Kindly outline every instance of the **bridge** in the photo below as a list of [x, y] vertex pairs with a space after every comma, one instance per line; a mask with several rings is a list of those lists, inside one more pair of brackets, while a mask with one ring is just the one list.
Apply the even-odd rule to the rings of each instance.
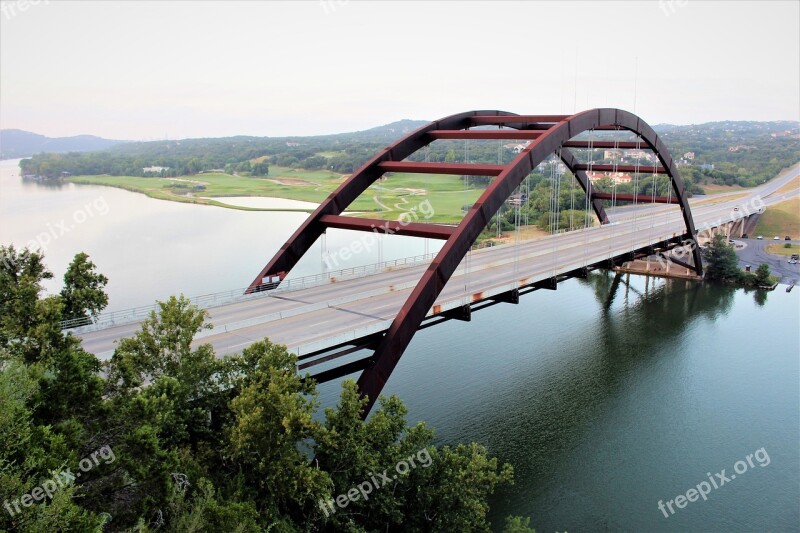
[[[638, 258], [661, 257], [692, 274], [703, 275], [699, 239], [706, 232], [733, 225], [756, 210], [780, 199], [778, 188], [799, 173], [796, 167], [780, 181], [749, 191], [744, 197], [691, 208], [676, 165], [661, 139], [642, 119], [618, 109], [595, 109], [572, 115], [519, 115], [498, 111], [475, 111], [454, 115], [428, 124], [387, 147], [346, 180], [312, 213], [242, 293], [208, 310], [215, 329], [202, 332], [194, 342], [211, 342], [219, 356], [234, 353], [265, 337], [285, 345], [298, 356], [298, 370], [322, 383], [359, 372], [358, 387], [368, 398], [368, 413], [416, 332], [452, 319], [469, 320], [472, 312], [501, 303], [517, 303], [520, 296], [539, 289], [555, 290], [559, 282], [575, 277], [585, 277], [592, 269], [613, 267]], [[580, 187], [584, 204], [600, 222], [537, 240], [473, 250], [476, 239], [508, 199], [520, 190], [529, 174], [542, 164], [558, 159], [572, 174]], [[342, 215], [351, 203], [387, 172], [488, 176], [494, 178], [458, 225], [376, 220]], [[286, 276], [328, 227], [443, 240], [439, 253], [392, 264], [296, 279]], [[519, 154], [506, 164], [426, 162], [414, 157], [436, 140], [471, 140], [528, 141]], [[668, 178], [669, 188], [660, 195], [629, 195], [599, 190], [593, 186], [592, 174], [598, 170]], [[86, 349], [101, 356], [110, 356], [116, 340], [133, 334], [139, 327], [139, 319], [102, 321], [76, 330]], [[651, 165], [596, 164], [591, 163], [597, 149], [648, 152]], [[632, 207], [606, 211], [605, 203], [634, 203]]]

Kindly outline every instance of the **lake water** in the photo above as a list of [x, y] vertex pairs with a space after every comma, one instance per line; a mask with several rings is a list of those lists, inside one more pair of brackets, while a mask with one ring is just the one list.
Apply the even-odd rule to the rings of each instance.
[[[108, 278], [109, 311], [153, 304], [154, 300], [181, 293], [190, 296], [226, 291], [247, 286], [308, 215], [301, 212], [256, 212], [155, 200], [144, 195], [110, 187], [71, 184], [47, 185], [20, 180], [17, 160], [0, 161], [0, 243], [35, 247], [44, 251], [47, 263], [56, 278], [45, 285], [48, 290], [59, 291], [64, 272], [76, 253], [84, 250]], [[292, 272], [292, 277], [386, 261], [435, 252], [442, 244], [406, 237], [393, 237], [365, 234], [353, 254], [353, 240], [348, 231], [331, 229], [325, 237], [325, 257], [321, 242], [311, 249]], [[309, 203], [281, 199], [231, 198], [230, 203], [258, 207], [307, 208]]]
[[[499, 305], [474, 314], [471, 323], [453, 321], [418, 333], [388, 383], [385, 393], [400, 395], [410, 409], [409, 421], [424, 420], [435, 429], [439, 444], [477, 441], [515, 468], [516, 485], [502, 489], [491, 501], [494, 524], [509, 514], [529, 516], [536, 531], [798, 531], [800, 519], [800, 290], [762, 293], [683, 281], [624, 277], [614, 292], [611, 274], [595, 273], [587, 280], [569, 280], [553, 291], [538, 291], [521, 299], [520, 305]], [[111, 305], [117, 309], [146, 304], [174, 293], [199, 294], [245, 286], [307, 215], [300, 213], [249, 212], [167, 202], [112, 188], [70, 185], [54, 188], [19, 181], [15, 162], [0, 162], [0, 242], [19, 245], [54, 234], [45, 247], [47, 262], [59, 279], [74, 253], [85, 250], [110, 279]], [[391, 237], [378, 249], [356, 255], [342, 266], [425, 253], [424, 243]], [[718, 476], [731, 480], [699, 499], [664, 515], [658, 506]], [[319, 246], [299, 264], [298, 273], [315, 273], [323, 267]], [[344, 249], [352, 241], [344, 232], [329, 232], [327, 251]], [[321, 385], [323, 403], [335, 403], [338, 383]]]

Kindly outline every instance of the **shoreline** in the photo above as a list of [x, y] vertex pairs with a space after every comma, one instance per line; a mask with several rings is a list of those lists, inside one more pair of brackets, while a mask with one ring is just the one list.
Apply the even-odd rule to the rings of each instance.
[[[193, 196], [181, 196], [167, 193], [159, 194], [155, 191], [138, 188], [121, 183], [98, 183], [88, 180], [83, 180], [82, 177], [72, 177], [66, 179], [65, 182], [80, 185], [92, 185], [96, 186], [118, 188], [129, 192], [142, 194], [153, 199], [183, 203], [211, 206], [244, 211], [281, 212], [296, 212], [311, 213], [317, 208], [262, 208], [243, 206], [238, 206], [234, 204], [228, 204], [214, 199], [227, 197], [223, 195], [218, 195], [213, 197]], [[302, 201], [289, 198], [270, 196], [237, 194], [229, 197], [274, 198], [272, 199], [283, 200]]]

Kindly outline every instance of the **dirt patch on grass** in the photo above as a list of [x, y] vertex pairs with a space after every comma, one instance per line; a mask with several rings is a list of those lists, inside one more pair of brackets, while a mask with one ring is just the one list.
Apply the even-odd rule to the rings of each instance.
[[197, 185], [207, 185], [210, 183], [208, 182], [188, 179], [174, 178], [165, 178], [167, 179], [174, 182], [189, 183]]
[[[551, 234], [548, 231], [540, 229], [534, 226], [520, 227], [519, 234], [519, 240], [521, 241], [536, 240], [547, 237]], [[500, 237], [493, 237], [490, 239], [498, 243], [514, 243], [517, 238], [517, 231], [509, 231], [507, 232], [502, 232]]]
[[743, 190], [744, 188], [738, 185], [729, 185], [711, 184], [706, 185], [699, 185], [704, 190], [705, 194], [715, 194], [731, 192]]
[[281, 185], [306, 187], [309, 186], [319, 186], [319, 184], [301, 179], [281, 177], [267, 179], [270, 181]]
[[422, 195], [423, 196], [427, 194], [427, 192], [425, 189], [407, 188], [397, 188], [393, 190], [398, 193], [404, 191], [409, 193], [409, 194], [414, 196], [418, 196]]

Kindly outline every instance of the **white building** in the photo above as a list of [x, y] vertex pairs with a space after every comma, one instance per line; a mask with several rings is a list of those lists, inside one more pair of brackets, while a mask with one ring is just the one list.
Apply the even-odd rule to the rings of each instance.
[[618, 172], [599, 172], [593, 171], [591, 172], [587, 172], [587, 175], [590, 181], [594, 183], [595, 182], [607, 178], [611, 179], [613, 183], [618, 185], [625, 183], [630, 183], [633, 179], [631, 175], [626, 173]]

